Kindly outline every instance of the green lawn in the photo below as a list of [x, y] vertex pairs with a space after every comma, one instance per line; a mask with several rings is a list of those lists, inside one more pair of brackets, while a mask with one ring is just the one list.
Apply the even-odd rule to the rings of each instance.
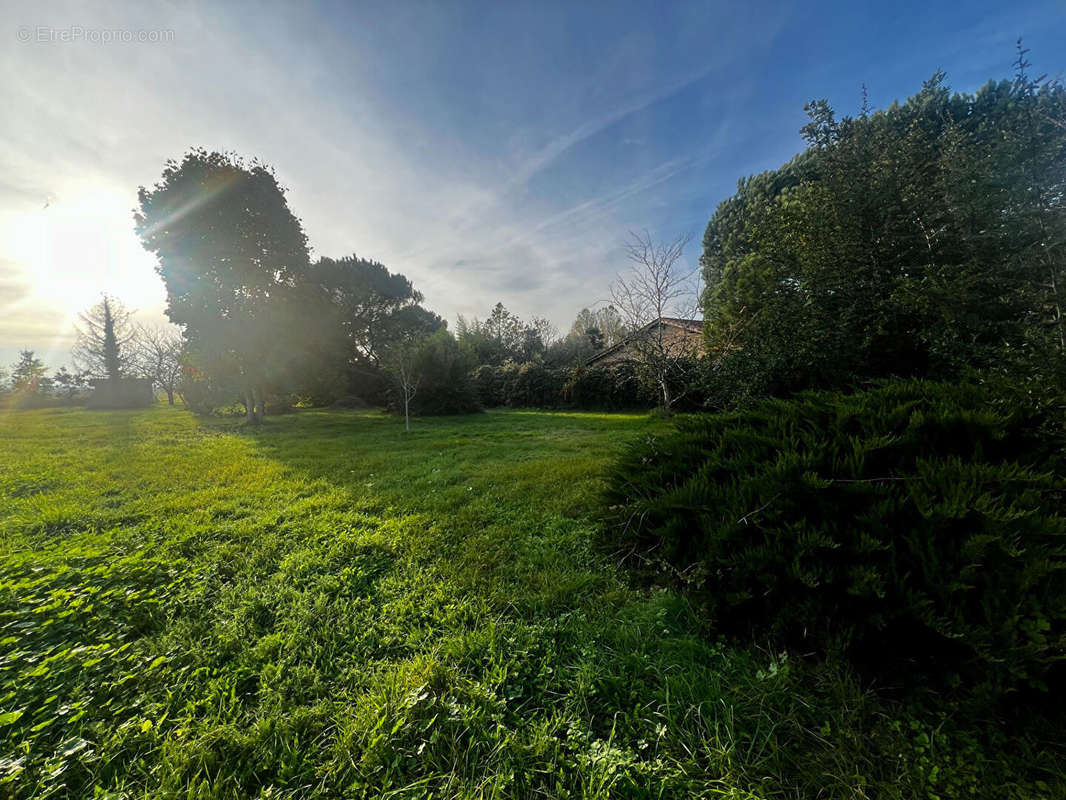
[[1005, 735], [886, 705], [833, 665], [805, 665], [764, 649], [718, 642], [675, 593], [635, 587], [595, 545], [596, 494], [602, 472], [623, 443], [667, 424], [641, 416], [509, 411], [459, 418], [417, 420], [407, 436], [400, 420], [369, 412], [307, 412], [271, 419], [259, 431], [163, 407], [141, 412], [37, 411], [0, 415], [0, 795], [19, 797], [545, 797], [962, 797], [996, 788], [995, 797], [1059, 796], [1057, 758], [1032, 738], [1007, 744]]

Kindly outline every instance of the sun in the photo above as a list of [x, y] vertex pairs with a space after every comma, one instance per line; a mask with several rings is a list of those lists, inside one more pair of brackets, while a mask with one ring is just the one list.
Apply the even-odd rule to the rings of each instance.
[[106, 291], [132, 308], [161, 306], [164, 298], [162, 282], [154, 270], [154, 257], [142, 249], [133, 228], [132, 209], [134, 201], [129, 192], [105, 185], [82, 184], [69, 187], [42, 201], [40, 208], [16, 212], [0, 220], [0, 256], [9, 269], [14, 268], [17, 280], [30, 287], [30, 294], [24, 300], [71, 318], [93, 304]]

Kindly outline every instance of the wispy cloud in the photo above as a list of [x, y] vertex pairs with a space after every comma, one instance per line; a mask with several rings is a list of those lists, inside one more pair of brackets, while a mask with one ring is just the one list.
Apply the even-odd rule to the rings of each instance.
[[[666, 237], [702, 224], [743, 173], [775, 166], [798, 147], [792, 116], [810, 96], [857, 90], [854, 63], [891, 72], [905, 62], [927, 62], [918, 30], [897, 30], [874, 42], [855, 33], [891, 22], [889, 11], [870, 10], [870, 20], [832, 16], [824, 30], [785, 7], [680, 2], [666, 7], [620, 4], [610, 16], [580, 5], [504, 3], [466, 16], [456, 4], [336, 7], [266, 4], [256, 9], [151, 0], [93, 8], [61, 0], [45, 5], [2, 0], [6, 36], [19, 26], [172, 29], [174, 41], [159, 45], [9, 44], [0, 49], [0, 106], [7, 112], [0, 142], [0, 228], [4, 233], [39, 215], [48, 196], [61, 204], [90, 189], [108, 197], [106, 234], [44, 276], [20, 248], [0, 236], [0, 359], [19, 345], [51, 344], [40, 324], [55, 325], [75, 301], [91, 305], [100, 289], [123, 293], [147, 315], [161, 315], [163, 290], [133, 235], [131, 213], [138, 185], [157, 181], [165, 161], [195, 146], [237, 151], [274, 165], [317, 253], [369, 255], [410, 276], [435, 310], [445, 315], [485, 314], [497, 299], [523, 315], [547, 315], [564, 329], [578, 308], [603, 297], [620, 264], [620, 245], [630, 227], [648, 227]], [[989, 62], [967, 53], [965, 37], [927, 34], [972, 70]], [[997, 26], [988, 20], [975, 29], [985, 35]], [[900, 96], [917, 87], [900, 83]]]

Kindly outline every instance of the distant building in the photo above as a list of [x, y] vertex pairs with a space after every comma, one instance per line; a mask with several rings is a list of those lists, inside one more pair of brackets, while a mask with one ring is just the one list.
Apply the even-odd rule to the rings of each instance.
[[667, 354], [678, 357], [689, 355], [699, 358], [705, 354], [702, 320], [697, 320], [662, 317], [647, 324], [615, 345], [594, 355], [586, 362], [586, 366], [606, 366], [622, 362], [640, 360], [640, 342], [649, 340], [661, 334], [664, 348]]
[[117, 380], [105, 379], [95, 379], [88, 381], [93, 389], [86, 401], [86, 407], [97, 409], [117, 409], [146, 407], [156, 402], [151, 380], [135, 378], [121, 378]]

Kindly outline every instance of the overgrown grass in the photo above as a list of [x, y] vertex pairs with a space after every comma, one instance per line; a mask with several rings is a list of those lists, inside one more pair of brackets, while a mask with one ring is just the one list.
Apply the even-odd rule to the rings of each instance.
[[269, 420], [260, 431], [200, 420], [180, 410], [161, 408], [140, 412], [34, 411], [0, 418], [0, 795], [154, 797], [662, 797], [1063, 797], [1062, 753], [1035, 733], [1018, 736], [931, 710], [901, 709], [860, 688], [844, 668], [715, 640], [676, 593], [633, 588], [610, 559], [594, 551], [595, 504], [603, 471], [627, 440], [665, 425], [642, 416], [517, 412], [418, 421], [410, 436], [396, 419], [365, 412], [309, 412]]

